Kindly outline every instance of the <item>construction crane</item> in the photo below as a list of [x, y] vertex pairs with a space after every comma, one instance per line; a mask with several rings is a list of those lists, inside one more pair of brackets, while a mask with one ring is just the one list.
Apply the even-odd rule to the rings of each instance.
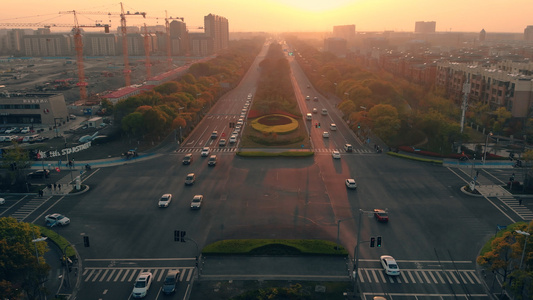
[[40, 27], [50, 28], [53, 27], [69, 27], [73, 28], [74, 34], [74, 38], [75, 50], [77, 59], [78, 77], [78, 83], [76, 84], [80, 90], [80, 100], [87, 100], [87, 83], [85, 80], [84, 70], [83, 55], [83, 44], [81, 34], [81, 28], [87, 28], [104, 27], [105, 32], [108, 33], [109, 31], [109, 25], [105, 24], [85, 25], [79, 25], [75, 11], [71, 11], [74, 15], [74, 26], [71, 24], [60, 24], [56, 23], [52, 24], [34, 23], [0, 23], [0, 27], [27, 27], [31, 28]]
[[[131, 86], [130, 74], [131, 72], [129, 64], [128, 51], [127, 35], [126, 20], [126, 16], [141, 16], [146, 19], [146, 12], [138, 12], [130, 13], [129, 11], [125, 12], [122, 2], [120, 2], [121, 8], [121, 13], [101, 12], [85, 12], [87, 11], [77, 12], [80, 14], [109, 15], [107, 16], [116, 15], [120, 15], [121, 29], [122, 41], [124, 61], [124, 66], [125, 86]], [[60, 14], [65, 13], [71, 13], [69, 12], [59, 12]]]
[[147, 75], [147, 79], [151, 78], [151, 71], [150, 52], [150, 39], [147, 28], [146, 23], [144, 23], [144, 48], [146, 57], [145, 64]]

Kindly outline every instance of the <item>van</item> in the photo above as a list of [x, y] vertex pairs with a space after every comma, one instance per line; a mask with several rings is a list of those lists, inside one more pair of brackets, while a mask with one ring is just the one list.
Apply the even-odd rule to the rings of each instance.
[[163, 283], [162, 292], [167, 295], [168, 295], [175, 292], [176, 288], [179, 283], [180, 275], [180, 271], [178, 270], [170, 270], [166, 276]]
[[344, 150], [347, 152], [352, 152], [353, 150], [353, 146], [350, 144], [345, 144], [344, 146]]
[[322, 115], [327, 115], [328, 113], [327, 109], [323, 108], [321, 112]]
[[306, 118], [308, 120], [312, 120], [312, 114], [311, 113], [307, 113]]

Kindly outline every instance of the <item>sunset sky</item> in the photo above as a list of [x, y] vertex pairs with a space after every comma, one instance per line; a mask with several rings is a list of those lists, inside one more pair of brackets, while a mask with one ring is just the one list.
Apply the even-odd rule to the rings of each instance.
[[[533, 25], [533, 0], [337, 0], [190, 0], [186, 1], [158, 0], [124, 0], [125, 11], [142, 11], [147, 13], [149, 17], [165, 19], [165, 9], [171, 17], [184, 17], [189, 28], [203, 26], [203, 16], [210, 13], [222, 16], [229, 20], [230, 32], [241, 31], [295, 32], [300, 31], [331, 31], [334, 25], [356, 24], [356, 31], [382, 31], [387, 30], [413, 32], [415, 21], [436, 21], [436, 31], [455, 31], [478, 32], [483, 28], [488, 32], [522, 32], [526, 26]], [[120, 12], [120, 3], [107, 0], [75, 1], [59, 0], [1, 0], [0, 23], [73, 23], [73, 15], [60, 15], [59, 11], [76, 11], [81, 12], [78, 17], [80, 24], [91, 25], [96, 21], [110, 24], [113, 29], [120, 25], [118, 17], [109, 18], [104, 15], [83, 14], [83, 12]], [[149, 25], [164, 24], [163, 20], [150, 19], [144, 20], [140, 17], [128, 17], [127, 25], [141, 25], [145, 22]], [[52, 31], [67, 31], [61, 28]]]

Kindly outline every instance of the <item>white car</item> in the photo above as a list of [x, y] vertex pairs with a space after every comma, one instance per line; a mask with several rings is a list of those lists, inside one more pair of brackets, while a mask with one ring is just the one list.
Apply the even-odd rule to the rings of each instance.
[[236, 143], [237, 139], [237, 136], [236, 135], [232, 135], [229, 139], [229, 143], [231, 144]]
[[335, 159], [339, 159], [341, 158], [340, 153], [340, 152], [336, 150], [332, 152], [332, 157]]
[[172, 200], [172, 194], [163, 194], [158, 203], [158, 206], [161, 207], [168, 207], [170, 203]]
[[201, 151], [201, 155], [202, 157], [206, 157], [209, 156], [210, 150], [210, 148], [208, 147], [203, 147]]
[[192, 200], [190, 205], [191, 209], [200, 209], [202, 204], [203, 199], [203, 195], [195, 195]]
[[25, 134], [30, 133], [30, 127], [23, 127], [20, 133]]
[[51, 227], [54, 226], [64, 226], [70, 224], [70, 219], [63, 215], [56, 213], [52, 214], [50, 214], [45, 216], [45, 221], [47, 225]]
[[356, 189], [357, 187], [356, 181], [354, 179], [350, 178], [351, 179], [346, 179], [345, 182], [346, 187], [350, 189]]
[[332, 123], [330, 125], [330, 130], [335, 131], [337, 130], [337, 128], [336, 124]]
[[324, 131], [322, 135], [324, 139], [325, 138], [329, 138], [329, 132], [325, 131]]
[[395, 260], [392, 256], [386, 255], [384, 255], [380, 257], [381, 264], [384, 270], [387, 275], [396, 276], [400, 275], [400, 270]]
[[151, 285], [152, 281], [152, 277], [153, 277], [151, 272], [143, 272], [139, 274], [139, 275], [136, 282], [135, 281], [134, 287], [132, 293], [132, 297], [135, 298], [142, 298], [146, 296]]
[[0, 205], [6, 204], [5, 203], [5, 199], [4, 198], [0, 198]]

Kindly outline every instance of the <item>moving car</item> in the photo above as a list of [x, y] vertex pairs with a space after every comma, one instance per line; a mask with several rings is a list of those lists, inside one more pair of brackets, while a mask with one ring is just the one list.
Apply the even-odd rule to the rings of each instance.
[[146, 296], [151, 285], [152, 281], [152, 273], [150, 272], [143, 272], [139, 274], [139, 275], [136, 282], [135, 281], [134, 287], [132, 293], [132, 297], [135, 298], [142, 298]]
[[179, 270], [170, 270], [166, 276], [163, 283], [162, 292], [167, 295], [171, 294], [171, 293], [175, 292], [176, 288], [179, 283], [180, 274], [181, 274]]
[[217, 156], [215, 155], [211, 155], [208, 161], [208, 166], [215, 166], [217, 162]]
[[325, 131], [324, 131], [322, 135], [324, 139], [325, 138], [329, 138], [329, 132]]
[[211, 137], [212, 139], [216, 139], [218, 136], [218, 130], [217, 132], [216, 130], [212, 132]]
[[323, 108], [321, 112], [322, 115], [327, 115], [328, 113], [327, 109]]
[[191, 209], [200, 209], [202, 204], [203, 199], [203, 195], [195, 195], [192, 200], [190, 205]]
[[395, 260], [392, 256], [386, 255], [384, 255], [380, 257], [381, 264], [384, 270], [387, 275], [396, 276], [400, 275], [400, 270]]
[[219, 146], [222, 147], [226, 145], [226, 139], [220, 139], [219, 142]]
[[236, 143], [237, 139], [237, 136], [236, 135], [232, 135], [229, 139], [229, 143], [231, 144]]
[[330, 130], [335, 131], [337, 130], [337, 127], [335, 123], [331, 123], [330, 126]]
[[172, 194], [163, 194], [158, 203], [158, 206], [161, 207], [168, 207], [170, 203], [172, 200]]
[[311, 113], [307, 113], [306, 115], [306, 119], [308, 120], [312, 120], [312, 114]]
[[47, 226], [64, 226], [70, 224], [70, 219], [63, 215], [58, 213], [54, 213], [45, 216], [45, 222]]
[[50, 171], [48, 170], [37, 170], [28, 174], [27, 173], [27, 178], [37, 179], [48, 178], [50, 174]]
[[310, 100], [311, 99], [309, 95], [307, 96], [306, 96], [305, 100]]
[[320, 100], [319, 99], [319, 98], [315, 96], [313, 100], [316, 101]]
[[353, 150], [353, 146], [350, 144], [345, 144], [344, 146], [344, 150], [347, 152], [352, 152]]
[[6, 204], [5, 203], [5, 199], [4, 198], [0, 198], [0, 205]]
[[313, 113], [317, 113], [318, 112], [317, 108], [313, 108], [312, 111]]
[[194, 184], [195, 180], [195, 174], [193, 173], [189, 173], [186, 177], [185, 181], [185, 185], [190, 185]]
[[193, 161], [193, 157], [191, 153], [187, 154], [186, 154], [182, 161], [183, 165], [188, 165], [192, 163]]
[[388, 222], [389, 218], [387, 212], [385, 210], [381, 209], [374, 209], [374, 217], [380, 222]]
[[336, 150], [332, 152], [332, 157], [335, 159], [339, 159], [341, 158], [340, 153], [340, 152]]
[[209, 156], [210, 150], [210, 148], [208, 147], [203, 147], [201, 152], [201, 156], [204, 157], [205, 157]]
[[346, 179], [345, 182], [346, 187], [350, 189], [356, 189], [357, 187], [356, 181], [352, 178], [348, 179]]

